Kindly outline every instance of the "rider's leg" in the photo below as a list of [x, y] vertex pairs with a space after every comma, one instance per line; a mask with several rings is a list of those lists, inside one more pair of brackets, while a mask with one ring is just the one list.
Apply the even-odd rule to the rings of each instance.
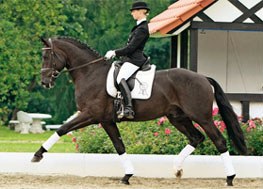
[[126, 79], [122, 79], [120, 83], [119, 82], [119, 87], [123, 97], [125, 106], [124, 107], [124, 116], [129, 119], [133, 119], [134, 117], [134, 112], [132, 102], [131, 93], [129, 88], [125, 80]]
[[118, 85], [120, 83], [122, 79], [128, 80], [139, 68], [139, 67], [131, 63], [127, 62], [125, 62], [121, 67], [117, 77], [117, 81]]
[[125, 107], [124, 112], [124, 116], [129, 119], [133, 119], [134, 117], [134, 113], [132, 103], [131, 93], [126, 81], [129, 77], [139, 69], [139, 67], [135, 65], [128, 62], [125, 62], [122, 66], [119, 73], [117, 77], [117, 82], [119, 86], [124, 99]]

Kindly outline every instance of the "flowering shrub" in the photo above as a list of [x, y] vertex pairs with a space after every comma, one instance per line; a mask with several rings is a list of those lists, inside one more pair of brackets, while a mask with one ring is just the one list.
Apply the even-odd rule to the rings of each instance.
[[263, 119], [257, 118], [253, 118], [255, 119], [248, 120], [248, 122], [246, 123], [242, 123], [243, 132], [245, 133], [246, 140], [248, 148], [249, 154], [252, 155], [257, 155], [262, 156], [263, 154]]
[[[123, 140], [125, 144], [127, 153], [134, 154], [178, 154], [188, 143], [187, 138], [171, 125], [166, 117], [155, 120], [146, 122], [135, 122], [137, 123], [123, 122], [118, 124]], [[74, 131], [72, 140], [76, 146], [76, 150], [81, 153], [115, 153], [115, 150], [108, 136], [100, 124], [98, 125], [93, 125], [75, 132]], [[262, 119], [256, 118], [250, 120], [246, 123], [240, 123], [244, 133], [249, 152], [249, 155], [263, 155], [263, 123]], [[230, 143], [227, 135], [226, 126], [222, 120], [217, 107], [213, 111], [213, 118], [215, 126], [219, 129], [227, 141], [228, 148], [231, 154], [237, 154], [237, 153]], [[210, 139], [207, 139], [198, 146], [194, 153], [194, 154], [209, 155], [218, 155], [219, 153]], [[196, 128], [197, 128], [206, 136], [203, 130], [197, 123], [193, 123]]]

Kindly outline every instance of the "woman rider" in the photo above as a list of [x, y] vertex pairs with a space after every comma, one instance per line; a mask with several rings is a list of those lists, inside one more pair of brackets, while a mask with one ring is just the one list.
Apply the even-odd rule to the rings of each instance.
[[146, 19], [150, 9], [145, 2], [134, 2], [130, 10], [133, 17], [137, 22], [137, 25], [132, 28], [130, 35], [128, 39], [127, 45], [122, 48], [108, 51], [105, 56], [106, 59], [110, 59], [116, 57], [114, 56], [121, 57], [124, 63], [121, 68], [117, 77], [117, 82], [119, 86], [121, 92], [124, 99], [124, 116], [129, 119], [133, 119], [135, 114], [133, 109], [132, 102], [131, 93], [126, 81], [130, 78], [129, 77], [139, 69], [147, 59], [143, 52], [144, 47], [149, 37], [149, 33], [148, 24]]

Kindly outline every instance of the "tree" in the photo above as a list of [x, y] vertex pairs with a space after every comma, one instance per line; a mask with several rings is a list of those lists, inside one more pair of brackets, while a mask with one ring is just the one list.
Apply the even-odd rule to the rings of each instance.
[[[76, 111], [75, 101], [74, 94], [74, 87], [70, 77], [69, 78], [67, 74], [63, 74], [56, 80], [56, 84], [54, 88], [49, 90], [44, 89], [41, 87], [35, 88], [35, 92], [39, 94], [30, 99], [28, 109], [34, 112], [43, 112], [43, 110], [53, 116], [52, 120], [48, 120], [52, 123], [61, 123], [65, 120]], [[58, 31], [56, 35], [50, 36], [45, 37], [53, 37], [57, 35], [60, 36], [66, 36], [71, 37], [82, 40], [86, 39], [87, 35], [82, 26], [82, 23], [85, 23], [87, 10], [84, 5], [81, 5], [81, 1], [68, 0], [63, 2], [61, 12], [61, 14], [66, 16], [66, 18], [62, 23], [61, 21], [61, 26], [63, 30]]]
[[[108, 50], [122, 47], [126, 43], [129, 33], [135, 22], [131, 16], [129, 11], [132, 1], [122, 1], [110, 0], [105, 1], [105, 0], [74, 0], [64, 3], [63, 14], [67, 16], [66, 21], [62, 23], [64, 30], [60, 31], [58, 35], [73, 37], [82, 41], [98, 51], [102, 56]], [[50, 114], [54, 115], [52, 121], [55, 123], [61, 122], [71, 115], [76, 110], [74, 98], [74, 88], [68, 76], [61, 75], [56, 82], [56, 87], [48, 91], [46, 90], [39, 89], [44, 96], [48, 96], [48, 99], [43, 98], [38, 100], [34, 98], [30, 103], [30, 107], [36, 107], [47, 110]], [[164, 50], [169, 48], [169, 42], [166, 38], [160, 45], [160, 40], [150, 39], [149, 45], [146, 48], [146, 52], [152, 57], [153, 63], [157, 63], [158, 68], [165, 68], [169, 64], [164, 64], [169, 58], [169, 50]], [[165, 9], [168, 2], [169, 1], [165, 0], [163, 1], [159, 1], [158, 8], [160, 13], [160, 8]], [[46, 103], [39, 104], [39, 101], [44, 101]], [[158, 62], [162, 62], [159, 67]], [[117, 11], [119, 15], [115, 15]], [[162, 59], [166, 59], [166, 61], [162, 61]], [[155, 0], [151, 3], [154, 4]]]
[[[15, 116], [17, 110], [22, 110], [30, 112], [38, 112], [49, 113], [53, 115], [52, 121], [56, 123], [63, 121], [76, 110], [74, 98], [74, 87], [70, 79], [67, 75], [61, 75], [56, 82], [55, 88], [48, 91], [43, 89], [40, 85], [41, 51], [42, 45], [39, 39], [40, 36], [50, 37], [59, 36], [67, 36], [76, 38], [86, 43], [98, 51], [102, 56], [108, 50], [122, 47], [126, 43], [130, 30], [135, 22], [130, 15], [129, 8], [134, 0], [124, 0], [120, 1], [114, 0], [48, 0], [44, 1], [36, 0], [19, 0], [7, 1], [0, 1], [0, 73], [0, 120], [5, 122]], [[164, 68], [167, 66], [163, 62], [169, 61], [169, 40], [150, 39], [145, 49], [147, 54], [152, 57], [152, 63], [156, 64], [158, 68]], [[151, 9], [150, 18], [164, 10], [170, 4], [170, 0], [147, 0]]]
[[29, 99], [34, 95], [33, 91], [39, 79], [39, 74], [41, 59], [40, 53], [41, 47], [39, 41], [39, 37], [47, 34], [52, 35], [63, 29], [60, 25], [60, 23], [65, 21], [66, 17], [60, 13], [62, 5], [59, 0], [49, 0], [41, 2], [28, 0], [21, 0], [19, 1], [5, 1], [1, 2], [0, 11], [0, 32], [1, 36], [0, 43], [0, 76], [0, 86], [2, 90], [0, 92], [0, 117], [2, 121], [6, 121], [8, 116], [11, 117], [14, 110], [22, 109], [26, 109]]

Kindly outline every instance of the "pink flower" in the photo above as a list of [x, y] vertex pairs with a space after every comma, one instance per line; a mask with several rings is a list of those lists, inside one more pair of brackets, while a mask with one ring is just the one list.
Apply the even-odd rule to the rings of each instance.
[[167, 135], [171, 134], [171, 130], [169, 128], [165, 128], [165, 134]]
[[220, 121], [216, 120], [214, 120], [214, 124], [217, 128], [220, 124]]
[[72, 142], [76, 143], [77, 140], [76, 137], [73, 137], [72, 140]]
[[167, 119], [166, 117], [162, 117], [158, 120], [157, 124], [159, 125], [163, 125], [164, 123]]
[[248, 120], [249, 126], [250, 129], [255, 128], [256, 128], [256, 125], [254, 121], [252, 120]]
[[225, 123], [223, 121], [215, 120], [214, 119], [214, 125], [222, 132], [224, 132], [225, 128], [226, 130], [226, 126]]
[[194, 127], [198, 129], [198, 130], [203, 132], [204, 131], [201, 126], [197, 123], [194, 123]]
[[248, 131], [246, 132], [250, 132], [251, 130], [256, 128], [256, 126], [255, 121], [251, 120], [248, 120], [248, 126], [246, 130]]
[[225, 132], [224, 131], [226, 128], [226, 126], [224, 122], [222, 120], [220, 123], [220, 128], [219, 128], [221, 132]]
[[201, 127], [200, 126], [198, 123], [194, 123], [194, 127], [197, 128]]
[[75, 146], [76, 151], [79, 151], [79, 145], [77, 143]]
[[156, 137], [160, 134], [158, 132], [154, 132], [154, 136]]
[[219, 109], [216, 107], [215, 107], [212, 112], [212, 116], [214, 116], [218, 114], [219, 113]]

